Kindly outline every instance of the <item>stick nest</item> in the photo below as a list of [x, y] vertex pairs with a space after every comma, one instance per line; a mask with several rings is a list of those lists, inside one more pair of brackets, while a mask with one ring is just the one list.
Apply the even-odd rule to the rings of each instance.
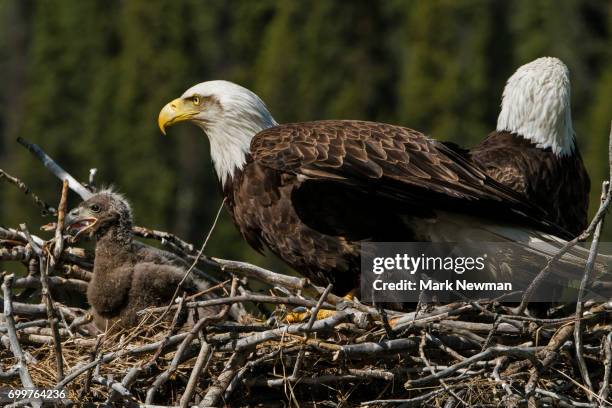
[[[489, 301], [417, 306], [417, 311], [405, 312], [382, 311], [355, 301], [341, 299], [303, 279], [278, 274], [248, 264], [203, 257], [197, 260], [198, 267], [227, 278], [212, 288], [218, 299], [201, 300], [199, 295], [178, 299], [174, 305], [144, 310], [140, 326], [127, 330], [115, 325], [102, 334], [94, 331], [83, 295], [91, 273], [92, 257], [85, 249], [66, 245], [56, 262], [53, 258], [53, 241], [44, 241], [21, 230], [0, 229], [0, 258], [27, 266], [27, 275], [18, 277], [4, 273], [4, 317], [1, 328], [0, 368], [4, 380], [10, 387], [24, 388], [23, 375], [27, 371], [34, 387], [66, 389], [67, 395], [61, 403], [104, 403], [122, 406], [152, 404], [192, 406], [253, 405], [272, 406], [287, 403], [304, 406], [359, 406], [432, 405], [447, 406], [506, 405], [523, 406], [531, 400], [555, 406], [600, 406], [607, 402], [612, 354], [608, 304], [586, 304], [583, 312], [581, 353], [589, 372], [590, 387], [581, 378], [574, 337], [575, 305], [556, 306], [554, 318], [541, 319], [512, 314], [504, 305]], [[170, 319], [159, 319], [163, 313], [171, 317], [188, 308], [205, 307], [214, 303], [227, 305], [223, 311], [194, 330], [192, 326], [176, 327]], [[177, 254], [191, 262], [197, 258], [192, 246], [186, 245]], [[147, 232], [149, 237], [155, 235], [171, 249], [179, 246], [168, 243], [169, 234]], [[228, 311], [230, 304], [242, 304], [245, 308], [233, 319]], [[40, 263], [54, 264], [53, 272], [45, 277], [40, 274]], [[48, 310], [42, 281], [47, 280], [53, 312]], [[267, 289], [252, 291], [248, 289], [253, 280], [264, 284]], [[11, 331], [15, 332], [18, 344], [11, 342]], [[62, 375], [58, 374], [58, 359], [62, 364]], [[319, 321], [310, 317], [318, 312]]]

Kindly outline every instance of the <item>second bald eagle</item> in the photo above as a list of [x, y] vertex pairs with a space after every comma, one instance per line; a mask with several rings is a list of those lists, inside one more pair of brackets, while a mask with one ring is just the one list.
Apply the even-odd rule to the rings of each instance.
[[527, 199], [545, 209], [551, 220], [570, 232], [573, 236], [577, 236], [586, 228], [589, 202], [590, 180], [576, 142], [571, 115], [569, 70], [561, 60], [551, 57], [542, 57], [523, 65], [508, 79], [504, 92], [496, 131], [492, 132], [471, 152], [474, 160], [486, 170], [489, 175], [501, 183], [525, 195]]

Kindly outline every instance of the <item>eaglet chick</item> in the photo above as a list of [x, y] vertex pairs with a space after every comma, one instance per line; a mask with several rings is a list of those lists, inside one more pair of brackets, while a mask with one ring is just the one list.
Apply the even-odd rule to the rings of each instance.
[[[120, 319], [121, 327], [132, 327], [138, 323], [138, 312], [148, 307], [168, 305], [187, 269], [174, 259], [161, 251], [133, 240], [133, 215], [129, 204], [123, 196], [110, 190], [102, 190], [69, 212], [65, 222], [67, 230], [76, 237], [86, 234], [96, 239], [94, 268], [92, 279], [88, 286], [87, 295], [88, 302], [93, 307], [95, 326], [104, 331], [105, 319]], [[189, 277], [182, 288], [190, 294], [207, 289], [209, 284]], [[216, 313], [219, 309], [211, 308], [206, 313]]]

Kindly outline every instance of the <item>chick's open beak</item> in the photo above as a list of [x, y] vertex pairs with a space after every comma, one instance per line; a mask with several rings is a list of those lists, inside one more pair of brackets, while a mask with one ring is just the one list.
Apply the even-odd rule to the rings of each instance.
[[177, 98], [164, 106], [160, 112], [158, 118], [158, 125], [161, 131], [165, 136], [166, 132], [166, 128], [176, 123], [187, 120], [191, 118], [198, 113], [198, 112], [186, 106], [185, 102], [181, 98]]
[[66, 215], [64, 223], [64, 230], [75, 238], [79, 236], [86, 231], [90, 230], [93, 226], [97, 224], [98, 220], [97, 218], [90, 216], [85, 216], [81, 215], [78, 209], [74, 209]]
[[66, 214], [64, 222], [64, 230], [68, 232], [71, 227], [71, 225], [78, 221], [79, 215], [78, 208], [75, 208]]

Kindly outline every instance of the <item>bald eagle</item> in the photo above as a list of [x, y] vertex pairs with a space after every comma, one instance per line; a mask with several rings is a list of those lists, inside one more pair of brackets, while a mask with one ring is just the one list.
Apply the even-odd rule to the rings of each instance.
[[504, 90], [496, 131], [489, 134], [472, 152], [473, 159], [485, 169], [488, 175], [505, 185], [525, 195], [528, 200], [545, 209], [551, 220], [576, 236], [586, 228], [590, 186], [590, 180], [577, 145], [571, 117], [569, 70], [560, 59], [549, 57], [542, 57], [522, 66], [509, 78]]
[[249, 90], [228, 81], [209, 81], [194, 86], [166, 105], [159, 114], [158, 123], [162, 132], [175, 123], [189, 121], [202, 129], [210, 140], [211, 155], [231, 217], [243, 236], [254, 248], [261, 250], [266, 246], [289, 265], [319, 285], [333, 283], [335, 293], [345, 294], [358, 286], [360, 267], [360, 244], [365, 241], [461, 241], [465, 239], [495, 241], [499, 239], [528, 241], [532, 237], [544, 234], [568, 235], [565, 231], [546, 221], [542, 210], [527, 203], [522, 196], [495, 181], [471, 161], [464, 151], [435, 141], [414, 130], [388, 124], [349, 120], [332, 120], [278, 125], [260, 98]]

